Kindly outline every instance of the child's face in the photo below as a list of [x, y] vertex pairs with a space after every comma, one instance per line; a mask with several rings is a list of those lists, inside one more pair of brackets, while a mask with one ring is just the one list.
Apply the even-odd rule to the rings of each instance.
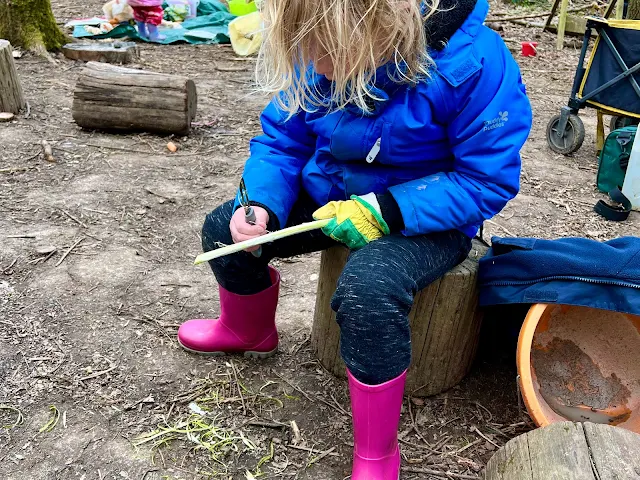
[[334, 67], [331, 58], [328, 54], [326, 50], [316, 42], [315, 42], [311, 49], [311, 59], [315, 72], [320, 75], [324, 75], [329, 81], [333, 80], [333, 75]]

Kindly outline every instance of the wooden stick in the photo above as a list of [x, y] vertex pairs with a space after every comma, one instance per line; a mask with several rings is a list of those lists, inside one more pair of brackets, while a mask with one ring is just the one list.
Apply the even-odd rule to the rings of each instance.
[[480, 480], [481, 477], [475, 475], [463, 474], [447, 471], [442, 471], [425, 468], [413, 467], [402, 467], [402, 471], [410, 473], [420, 473], [435, 476], [442, 478], [452, 478], [461, 479], [476, 480]]
[[82, 237], [74, 243], [63, 255], [56, 265], [54, 266], [57, 267], [62, 264], [62, 263], [65, 259], [77, 245], [83, 241], [86, 237]]
[[568, 0], [562, 0], [560, 12], [558, 20], [557, 35], [557, 40], [556, 49], [559, 51], [563, 49], [564, 43], [564, 38], [566, 25], [568, 5]]
[[64, 210], [60, 209], [63, 214], [64, 214], [72, 220], [79, 224], [80, 225], [85, 228], [88, 228], [87, 225], [75, 217], [71, 215], [71, 214]]
[[103, 371], [96, 372], [87, 376], [83, 377], [78, 380], [82, 381], [85, 381], [103, 375], [112, 371], [117, 367], [113, 366]]
[[331, 221], [326, 219], [301, 224], [247, 240], [242, 242], [227, 246], [198, 255], [194, 263], [196, 265], [227, 255], [239, 252], [248, 248], [264, 244], [293, 235], [323, 228]]
[[548, 16], [544, 26], [543, 27], [543, 32], [544, 32], [548, 29], [559, 5], [560, 0], [555, 0], [549, 15]]
[[[490, 23], [496, 23], [506, 21], [520, 20], [550, 16], [552, 16], [554, 12], [550, 11], [535, 14], [517, 15], [519, 16], [501, 17], [489, 18], [484, 21]], [[574, 13], [582, 11], [597, 6], [597, 4], [590, 4], [585, 6], [569, 9], [568, 8], [567, 13]]]

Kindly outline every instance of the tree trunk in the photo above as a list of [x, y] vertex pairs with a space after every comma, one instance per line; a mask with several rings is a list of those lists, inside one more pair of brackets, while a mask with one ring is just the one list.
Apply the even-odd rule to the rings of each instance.
[[[627, 19], [640, 20], [640, 0], [629, 0], [627, 14]], [[621, 1], [623, 0], [618, 0]]]
[[[474, 242], [474, 246], [466, 260], [416, 295], [409, 318], [411, 327], [412, 361], [408, 374], [405, 389], [406, 395], [431, 396], [448, 389], [460, 382], [470, 369], [477, 347], [482, 316], [477, 309], [478, 296], [476, 282], [479, 259], [486, 253], [486, 248], [478, 242]], [[339, 342], [340, 332], [335, 313], [331, 310], [330, 302], [349, 253], [348, 249], [338, 246], [323, 252], [320, 269], [311, 339], [311, 345], [317, 357], [326, 369], [337, 376], [345, 376], [345, 366], [340, 354]]]
[[56, 24], [51, 8], [50, 0], [0, 0], [0, 37], [9, 40], [13, 46], [43, 54], [48, 50], [58, 50], [69, 41]]

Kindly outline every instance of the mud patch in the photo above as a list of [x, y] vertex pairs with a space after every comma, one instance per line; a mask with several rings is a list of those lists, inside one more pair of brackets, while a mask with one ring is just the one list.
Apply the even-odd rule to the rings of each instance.
[[603, 410], [611, 406], [626, 404], [630, 395], [629, 389], [625, 387], [614, 372], [606, 378], [593, 360], [572, 341], [554, 338], [546, 349], [533, 349], [532, 354], [532, 359], [537, 372], [545, 372], [538, 375], [538, 380], [545, 397], [554, 397], [567, 406], [575, 406], [584, 405], [599, 410]]

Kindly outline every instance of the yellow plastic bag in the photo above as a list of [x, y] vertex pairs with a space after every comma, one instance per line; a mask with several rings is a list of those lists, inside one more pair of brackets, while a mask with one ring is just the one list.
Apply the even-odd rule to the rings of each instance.
[[260, 12], [253, 12], [236, 18], [229, 23], [229, 35], [233, 50], [238, 56], [248, 56], [254, 54], [259, 50], [262, 40], [263, 21]]

